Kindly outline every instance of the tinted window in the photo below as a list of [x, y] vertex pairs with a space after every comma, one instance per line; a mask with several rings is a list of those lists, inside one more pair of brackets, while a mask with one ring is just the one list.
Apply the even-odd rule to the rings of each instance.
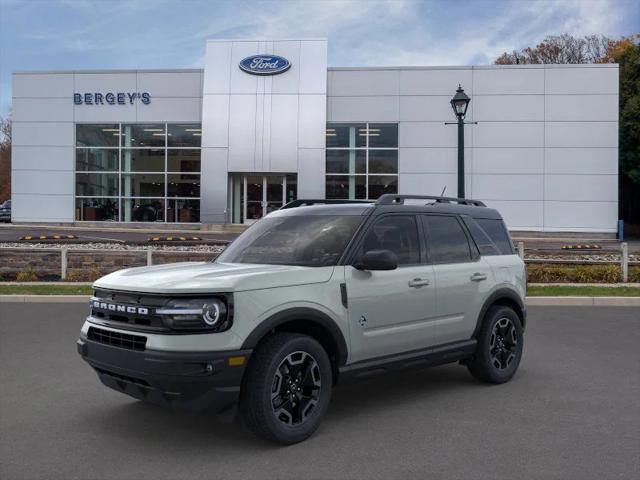
[[371, 250], [376, 250], [383, 249], [393, 251], [397, 256], [399, 265], [419, 264], [420, 260], [420, 248], [416, 222], [413, 216], [397, 216], [395, 215], [382, 218], [375, 223], [371, 229], [369, 229], [364, 239], [361, 250], [361, 254]]
[[463, 218], [465, 223], [479, 250], [482, 255], [500, 255], [501, 253], [499, 249], [492, 240], [473, 218], [464, 216]]
[[476, 219], [477, 222], [487, 234], [489, 237], [495, 244], [498, 248], [501, 254], [508, 255], [514, 253], [513, 246], [508, 234], [505, 226], [502, 220], [498, 219]]
[[314, 267], [329, 266], [336, 264], [362, 220], [362, 216], [349, 216], [302, 215], [298, 216], [268, 216], [257, 222], [242, 234], [217, 258], [216, 262], [266, 264], [297, 265]]
[[425, 229], [428, 233], [428, 244], [430, 248], [430, 258], [431, 262], [436, 264], [468, 262], [472, 260], [470, 248], [467, 238], [463, 229], [456, 217], [448, 216], [423, 216]]

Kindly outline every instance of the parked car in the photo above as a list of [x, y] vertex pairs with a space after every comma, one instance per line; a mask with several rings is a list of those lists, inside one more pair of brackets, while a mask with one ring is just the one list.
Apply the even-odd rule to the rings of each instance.
[[11, 222], [11, 200], [7, 200], [1, 204], [0, 205], [0, 222]]
[[499, 213], [476, 200], [384, 195], [377, 202], [334, 204], [330, 202], [299, 200], [259, 220], [235, 240], [214, 262], [183, 263], [126, 269], [108, 275], [95, 282], [89, 315], [81, 330], [77, 349], [106, 386], [147, 402], [200, 409], [208, 408], [231, 415], [237, 405], [251, 431], [269, 440], [289, 444], [305, 440], [320, 426], [335, 384], [402, 367], [460, 362], [480, 381], [497, 384], [509, 381], [517, 370], [523, 352], [526, 280], [524, 262], [514, 253], [512, 241]]

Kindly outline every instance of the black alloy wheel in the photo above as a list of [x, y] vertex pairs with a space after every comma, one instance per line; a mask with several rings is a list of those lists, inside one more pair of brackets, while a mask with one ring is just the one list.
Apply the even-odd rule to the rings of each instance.
[[512, 321], [506, 317], [502, 317], [494, 325], [491, 336], [489, 345], [490, 349], [490, 356], [492, 364], [499, 370], [503, 370], [507, 369], [516, 357], [518, 346], [518, 341], [515, 327]]
[[281, 421], [288, 425], [296, 425], [304, 422], [312, 411], [317, 405], [320, 398], [322, 383], [320, 369], [316, 360], [311, 354], [303, 351], [296, 351], [284, 358], [278, 367], [274, 375], [272, 387], [272, 406], [274, 415]]
[[283, 332], [274, 334], [261, 341], [251, 358], [243, 379], [240, 401], [240, 410], [247, 426], [257, 435], [268, 440], [284, 444], [293, 444], [304, 440], [311, 436], [319, 426], [329, 404], [333, 385], [332, 366], [327, 353], [319, 342], [309, 336], [296, 333]]
[[522, 326], [519, 316], [511, 307], [497, 305], [489, 308], [482, 320], [482, 324], [476, 336], [477, 343], [476, 352], [467, 362], [467, 366], [471, 374], [477, 379], [484, 382], [498, 384], [507, 382], [512, 378], [518, 368], [523, 352], [524, 340]]

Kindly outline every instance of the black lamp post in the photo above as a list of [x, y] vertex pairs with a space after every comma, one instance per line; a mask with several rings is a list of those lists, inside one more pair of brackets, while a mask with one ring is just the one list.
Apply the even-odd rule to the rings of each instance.
[[453, 110], [457, 118], [458, 132], [458, 190], [457, 194], [459, 198], [465, 198], [465, 185], [464, 162], [464, 120], [470, 100], [460, 85], [459, 86], [450, 102]]

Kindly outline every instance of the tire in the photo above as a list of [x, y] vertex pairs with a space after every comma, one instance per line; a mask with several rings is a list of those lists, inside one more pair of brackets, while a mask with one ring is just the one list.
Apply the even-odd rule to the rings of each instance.
[[308, 336], [294, 333], [277, 333], [263, 340], [252, 355], [243, 383], [240, 401], [240, 411], [246, 424], [253, 433], [267, 440], [287, 445], [300, 442], [311, 436], [318, 427], [329, 405], [333, 384], [331, 363], [326, 352], [316, 340]]
[[514, 310], [505, 306], [493, 306], [486, 313], [480, 330], [477, 336], [477, 351], [467, 365], [472, 376], [483, 382], [495, 384], [505, 383], [513, 377], [519, 365], [522, 355], [524, 343], [523, 333], [520, 319]]

